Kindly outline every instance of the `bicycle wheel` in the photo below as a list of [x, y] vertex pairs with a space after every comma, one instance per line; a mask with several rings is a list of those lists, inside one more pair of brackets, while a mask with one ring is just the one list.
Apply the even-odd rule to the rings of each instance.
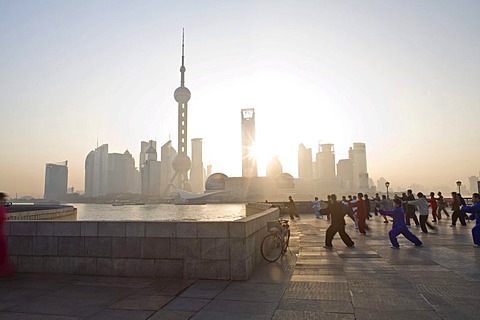
[[283, 238], [283, 252], [286, 252], [289, 245], [290, 234], [290, 230], [288, 228], [285, 233], [284, 231]]
[[282, 239], [278, 235], [274, 234], [268, 234], [263, 240], [261, 244], [261, 253], [263, 258], [268, 261], [271, 262], [278, 260], [282, 253], [283, 247]]

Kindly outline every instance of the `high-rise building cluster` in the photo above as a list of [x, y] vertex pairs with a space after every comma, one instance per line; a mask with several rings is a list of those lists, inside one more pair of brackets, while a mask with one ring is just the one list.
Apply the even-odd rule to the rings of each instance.
[[[140, 194], [145, 197], [168, 198], [175, 195], [176, 187], [174, 183], [175, 172], [173, 166], [174, 160], [178, 154], [170, 141], [166, 142], [160, 149], [160, 159], [158, 157], [156, 140], [141, 141], [138, 169], [135, 165], [135, 160], [128, 150], [123, 153], [108, 153], [108, 144], [101, 145], [87, 155], [85, 162], [85, 197], [95, 197], [127, 193]], [[202, 193], [204, 189], [205, 172], [202, 160], [202, 139], [192, 139], [192, 168], [189, 181], [194, 192]]]
[[110, 194], [135, 193], [138, 189], [138, 172], [135, 166], [134, 158], [128, 150], [123, 153], [108, 153], [108, 144], [103, 144], [88, 154], [85, 161], [85, 196], [90, 197], [96, 197]]
[[318, 151], [315, 156], [315, 161], [312, 160], [312, 149], [306, 147], [302, 144], [299, 145], [298, 156], [298, 175], [299, 183], [305, 189], [313, 190], [320, 195], [326, 192], [342, 192], [371, 191], [371, 185], [367, 169], [366, 150], [365, 143], [354, 143], [348, 153], [350, 158], [339, 160], [336, 164], [334, 144], [318, 144]]

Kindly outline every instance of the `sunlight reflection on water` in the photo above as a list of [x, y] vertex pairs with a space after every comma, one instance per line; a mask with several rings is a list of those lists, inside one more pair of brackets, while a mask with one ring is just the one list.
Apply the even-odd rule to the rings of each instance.
[[77, 220], [88, 221], [189, 221], [230, 221], [240, 219], [246, 216], [245, 204], [218, 204], [196, 205], [151, 204], [141, 205], [135, 205], [113, 206], [110, 204], [90, 204], [76, 203], [72, 204], [77, 210]]

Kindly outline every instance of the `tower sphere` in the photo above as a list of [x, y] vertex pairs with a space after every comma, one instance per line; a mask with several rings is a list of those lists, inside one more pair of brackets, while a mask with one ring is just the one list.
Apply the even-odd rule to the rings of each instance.
[[184, 87], [178, 87], [174, 92], [174, 96], [175, 100], [179, 103], [186, 103], [190, 100], [191, 96], [190, 90], [188, 88]]
[[178, 153], [173, 160], [172, 165], [173, 169], [177, 172], [187, 172], [191, 167], [191, 161], [189, 157], [185, 154], [181, 153]]

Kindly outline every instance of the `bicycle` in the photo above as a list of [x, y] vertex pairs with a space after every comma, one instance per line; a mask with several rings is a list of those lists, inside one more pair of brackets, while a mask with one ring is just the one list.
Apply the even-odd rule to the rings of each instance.
[[289, 245], [290, 233], [289, 225], [287, 220], [283, 219], [279, 219], [276, 221], [267, 223], [267, 226], [269, 233], [262, 241], [261, 246], [261, 254], [264, 259], [269, 262], [273, 262], [279, 259], [282, 254], [285, 254]]

